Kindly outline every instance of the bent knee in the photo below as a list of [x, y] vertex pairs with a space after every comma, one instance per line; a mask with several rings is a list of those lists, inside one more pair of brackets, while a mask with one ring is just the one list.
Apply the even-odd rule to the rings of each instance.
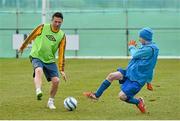
[[54, 84], [58, 84], [60, 81], [61, 80], [57, 77], [53, 77], [52, 80], [53, 85]]
[[43, 73], [43, 72], [42, 68], [38, 67], [35, 69], [35, 73]]
[[124, 92], [120, 92], [119, 95], [119, 99], [123, 101], [126, 101], [127, 99], [127, 97], [125, 93]]
[[112, 72], [114, 73], [110, 73], [107, 77], [106, 79], [107, 79], [112, 82], [114, 80], [120, 80], [122, 78], [122, 74], [119, 72]]
[[115, 75], [112, 73], [110, 73], [107, 77], [106, 79], [112, 82], [115, 78]]

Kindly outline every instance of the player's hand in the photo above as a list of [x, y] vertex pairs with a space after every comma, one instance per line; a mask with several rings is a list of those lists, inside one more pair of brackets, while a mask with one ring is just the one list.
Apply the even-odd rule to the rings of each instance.
[[64, 80], [67, 81], [67, 79], [66, 75], [64, 71], [60, 71], [61, 74]]
[[128, 44], [130, 46], [136, 46], [137, 45], [135, 40], [130, 40]]

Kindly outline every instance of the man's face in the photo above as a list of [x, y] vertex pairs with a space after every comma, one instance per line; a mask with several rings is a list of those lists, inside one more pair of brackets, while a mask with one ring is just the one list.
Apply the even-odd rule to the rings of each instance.
[[59, 17], [54, 17], [52, 20], [52, 25], [54, 29], [59, 29], [63, 21], [63, 19]]

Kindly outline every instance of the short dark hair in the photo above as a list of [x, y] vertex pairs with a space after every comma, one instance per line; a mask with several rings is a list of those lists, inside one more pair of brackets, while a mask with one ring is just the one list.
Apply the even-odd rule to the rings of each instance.
[[56, 12], [52, 15], [52, 20], [55, 16], [56, 17], [63, 19], [63, 14], [60, 12]]

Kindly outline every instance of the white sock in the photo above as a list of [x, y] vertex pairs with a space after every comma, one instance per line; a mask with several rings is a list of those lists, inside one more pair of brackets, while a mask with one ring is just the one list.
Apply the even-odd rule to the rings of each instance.
[[36, 88], [36, 92], [41, 92], [41, 88]]

